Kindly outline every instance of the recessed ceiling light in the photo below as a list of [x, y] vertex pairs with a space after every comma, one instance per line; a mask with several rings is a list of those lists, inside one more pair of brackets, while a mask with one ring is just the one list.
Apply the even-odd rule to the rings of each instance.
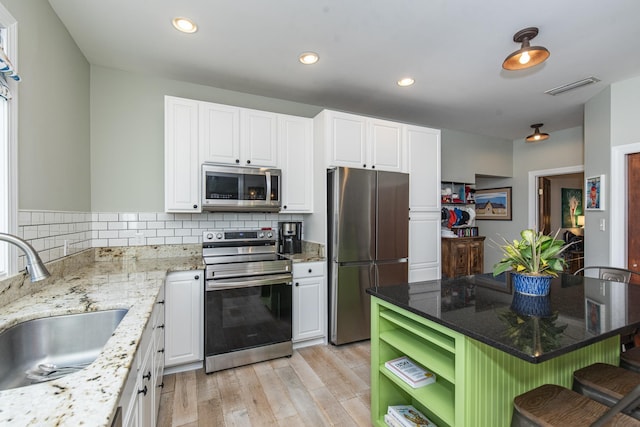
[[187, 18], [183, 17], [175, 17], [172, 21], [174, 27], [178, 30], [185, 33], [195, 33], [198, 28], [196, 24], [191, 20]]
[[313, 52], [304, 52], [306, 53], [302, 53], [299, 57], [299, 60], [302, 64], [309, 65], [317, 63], [319, 59], [319, 55]]
[[410, 86], [414, 84], [415, 82], [414, 78], [406, 77], [397, 81], [397, 84], [402, 87]]

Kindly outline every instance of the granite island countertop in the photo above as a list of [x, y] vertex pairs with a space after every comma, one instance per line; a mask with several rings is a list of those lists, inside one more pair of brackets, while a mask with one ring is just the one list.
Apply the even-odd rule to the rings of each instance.
[[98, 358], [87, 368], [53, 381], [12, 389], [0, 391], [0, 425], [39, 426], [110, 426], [142, 336], [153, 309], [155, 300], [168, 272], [203, 269], [201, 256], [188, 256], [138, 260], [114, 258], [108, 261], [98, 261], [71, 271], [34, 294], [25, 296], [0, 308], [0, 332], [18, 323], [36, 318], [103, 310], [125, 308], [129, 310], [107, 342]]
[[[640, 326], [640, 312], [636, 308], [640, 302], [640, 287], [587, 277], [564, 274], [552, 280], [550, 295], [544, 297], [522, 295], [513, 291], [511, 282], [505, 274], [495, 278], [490, 274], [480, 274], [450, 279], [446, 279], [371, 288], [367, 289], [367, 293], [480, 342], [531, 363], [540, 363], [620, 334], [631, 332]], [[585, 315], [590, 305], [600, 308], [601, 322], [594, 322]], [[544, 339], [538, 339], [541, 333]]]

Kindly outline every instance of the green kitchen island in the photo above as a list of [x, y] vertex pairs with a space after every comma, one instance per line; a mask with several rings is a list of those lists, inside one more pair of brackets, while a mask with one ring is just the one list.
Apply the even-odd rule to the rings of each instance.
[[[531, 297], [512, 292], [509, 273], [493, 278], [491, 274], [372, 288], [367, 290], [371, 297], [371, 415], [374, 426], [385, 426], [383, 418], [389, 405], [412, 404], [440, 427], [509, 426], [511, 417], [513, 397], [545, 383], [552, 383], [571, 388], [573, 371], [596, 362], [618, 365], [620, 352], [620, 334], [631, 333], [640, 323], [640, 286], [569, 275], [562, 275], [553, 281], [550, 294], [545, 297]], [[413, 389], [385, 367], [385, 362], [402, 356], [407, 356], [437, 376], [436, 383]]]

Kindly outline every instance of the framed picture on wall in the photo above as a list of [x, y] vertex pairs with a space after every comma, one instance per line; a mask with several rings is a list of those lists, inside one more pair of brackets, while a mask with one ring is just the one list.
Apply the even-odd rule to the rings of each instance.
[[597, 211], [601, 211], [605, 210], [604, 200], [605, 202], [605, 184], [604, 186], [605, 175], [586, 178], [585, 189], [585, 206], [586, 210]]
[[475, 194], [476, 210], [476, 220], [512, 220], [512, 212], [511, 195], [512, 187], [501, 187], [503, 188], [477, 189]]
[[582, 189], [577, 189], [561, 188], [561, 228], [574, 228], [579, 227], [578, 220], [578, 216], [582, 215]]

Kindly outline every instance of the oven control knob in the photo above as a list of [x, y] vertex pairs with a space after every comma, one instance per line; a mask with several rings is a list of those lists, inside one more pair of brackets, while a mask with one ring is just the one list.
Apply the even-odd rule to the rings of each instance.
[[222, 239], [223, 237], [222, 233], [217, 233], [216, 235], [216, 239]]
[[273, 233], [271, 232], [267, 232], [267, 238], [271, 238], [273, 237]]
[[206, 236], [206, 239], [209, 240], [213, 239], [213, 235], [212, 233], [208, 233]]
[[258, 238], [264, 238], [264, 234], [263, 232], [259, 232], [258, 234]]

